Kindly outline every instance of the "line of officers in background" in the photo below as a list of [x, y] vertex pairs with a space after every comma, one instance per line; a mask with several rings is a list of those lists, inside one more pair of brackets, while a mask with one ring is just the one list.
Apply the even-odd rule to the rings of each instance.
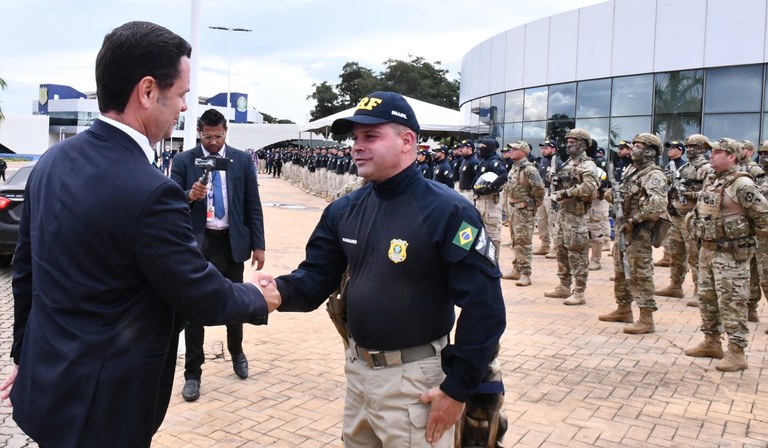
[[[599, 316], [600, 321], [626, 323], [623, 333], [642, 334], [655, 332], [654, 312], [658, 309], [654, 295], [683, 298], [682, 285], [689, 270], [696, 288], [687, 305], [699, 307], [704, 342], [685, 350], [687, 356], [718, 358], [717, 370], [734, 372], [748, 367], [745, 353], [749, 334], [747, 322], [759, 322], [757, 307], [763, 291], [768, 295], [768, 172], [768, 140], [759, 149], [759, 163], [753, 160], [756, 148], [752, 142], [723, 138], [713, 142], [699, 133], [663, 145], [659, 137], [645, 132], [617, 145], [615, 162], [606, 162], [604, 149], [598, 147], [587, 131], [576, 128], [565, 134], [565, 157], [559, 157], [557, 143], [549, 139], [540, 143], [541, 158], [533, 158], [529, 144], [521, 141], [510, 143], [500, 150], [496, 139], [464, 140], [452, 149], [442, 144], [433, 150], [419, 149], [415, 163], [425, 177], [455, 189], [478, 208], [498, 259], [504, 224], [509, 227], [513, 256], [512, 267], [502, 275], [521, 287], [530, 286], [533, 254], [557, 259], [559, 284], [544, 296], [562, 299], [565, 305], [585, 305], [588, 271], [601, 269], [601, 253], [610, 247], [612, 215], [615, 242], [613, 249], [615, 310]], [[312, 150], [286, 150], [284, 177], [304, 190], [331, 201], [360, 185], [348, 147], [331, 147]], [[654, 289], [652, 249], [663, 245], [670, 258], [670, 282], [666, 288]], [[541, 245], [533, 252], [532, 237], [537, 225]], [[669, 163], [663, 168], [657, 163], [666, 147]], [[633, 319], [632, 302], [639, 308], [638, 320]], [[722, 337], [727, 334], [727, 351], [722, 350]]]

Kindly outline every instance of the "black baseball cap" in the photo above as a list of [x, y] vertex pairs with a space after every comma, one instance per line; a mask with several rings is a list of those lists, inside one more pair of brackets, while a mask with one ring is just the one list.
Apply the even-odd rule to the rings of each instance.
[[548, 139], [538, 145], [541, 147], [548, 146], [548, 147], [557, 148], [555, 141]]
[[663, 145], [667, 148], [675, 148], [679, 149], [683, 151], [685, 150], [685, 145], [681, 142], [677, 141], [673, 141], [671, 142], [667, 142]]
[[390, 122], [398, 123], [406, 126], [411, 129], [417, 134], [420, 132], [420, 127], [412, 108], [401, 94], [393, 92], [378, 91], [369, 94], [359, 102], [354, 113], [351, 117], [337, 119], [332, 123], [331, 130], [334, 134], [345, 134], [351, 132], [355, 123], [360, 124], [380, 124]]

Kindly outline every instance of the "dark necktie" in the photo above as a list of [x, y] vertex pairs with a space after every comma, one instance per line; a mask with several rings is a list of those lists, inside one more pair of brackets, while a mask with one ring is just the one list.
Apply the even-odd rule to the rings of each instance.
[[220, 219], [224, 217], [225, 213], [225, 207], [223, 197], [223, 193], [221, 181], [221, 177], [218, 171], [214, 171], [212, 175], [213, 189], [213, 194], [214, 214], [216, 218]]

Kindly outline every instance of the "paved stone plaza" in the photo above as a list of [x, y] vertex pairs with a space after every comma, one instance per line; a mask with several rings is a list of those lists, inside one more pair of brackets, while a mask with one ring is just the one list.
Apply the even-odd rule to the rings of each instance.
[[[768, 315], [764, 302], [759, 306], [763, 323], [748, 325], [752, 332], [748, 351], [749, 369], [740, 373], [716, 372], [713, 360], [685, 357], [682, 349], [700, 342], [698, 309], [685, 307], [685, 300], [657, 297], [656, 333], [639, 336], [624, 335], [621, 324], [598, 322], [597, 315], [614, 309], [611, 258], [604, 253], [603, 270], [590, 272], [586, 306], [565, 307], [559, 299], [544, 298], [543, 292], [556, 284], [556, 261], [535, 256], [531, 287], [521, 288], [503, 279], [508, 321], [500, 356], [506, 389], [504, 409], [511, 425], [504, 441], [504, 447], [654, 446], [663, 447], [768, 447], [768, 334]], [[174, 392], [165, 422], [154, 439], [154, 447], [341, 447], [340, 432], [344, 390], [342, 343], [323, 308], [308, 314], [274, 313], [268, 326], [246, 326], [244, 348], [250, 363], [250, 377], [243, 381], [234, 376], [225, 343], [224, 327], [208, 328], [206, 340], [206, 354], [200, 400], [190, 404], [179, 395], [183, 384], [183, 356], [179, 358]], [[279, 274], [291, 270], [303, 259], [304, 245], [327, 202], [302, 192], [284, 181], [262, 175], [260, 183], [267, 237], [267, 272]], [[4, 379], [12, 364], [8, 357], [12, 339], [13, 310], [10, 269], [0, 270], [0, 373]], [[14, 447], [35, 446], [14, 424], [8, 407], [0, 406], [0, 446]], [[656, 285], [667, 285], [669, 269], [656, 268]], [[511, 250], [505, 247], [501, 254], [502, 270], [511, 268]], [[688, 295], [692, 289], [690, 275], [684, 288]]]

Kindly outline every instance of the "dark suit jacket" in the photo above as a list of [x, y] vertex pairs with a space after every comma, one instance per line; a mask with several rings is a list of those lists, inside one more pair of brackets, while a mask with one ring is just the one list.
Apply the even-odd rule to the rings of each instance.
[[52, 147], [43, 155], [32, 172], [27, 187], [15, 261], [13, 287], [15, 306], [13, 357], [20, 369], [11, 393], [14, 419], [27, 434], [45, 447], [146, 447], [165, 416], [172, 388], [181, 318], [210, 325], [244, 322], [265, 324], [268, 312], [264, 299], [252, 284], [231, 284], [199, 252], [191, 227], [187, 202], [181, 188], [151, 165], [137, 143], [120, 130], [98, 119], [90, 129]]
[[[263, 225], [263, 214], [257, 186], [257, 178], [253, 161], [249, 155], [243, 151], [227, 146], [226, 157], [232, 160], [226, 175], [230, 245], [233, 258], [238, 263], [248, 260], [255, 249], [265, 249], [265, 243]], [[170, 178], [176, 181], [187, 194], [192, 186], [203, 174], [202, 169], [195, 166], [194, 159], [204, 157], [201, 146], [199, 145], [188, 151], [184, 151], [175, 156]], [[206, 212], [207, 204], [205, 200], [199, 200], [190, 204], [192, 227], [200, 247], [205, 237]]]

